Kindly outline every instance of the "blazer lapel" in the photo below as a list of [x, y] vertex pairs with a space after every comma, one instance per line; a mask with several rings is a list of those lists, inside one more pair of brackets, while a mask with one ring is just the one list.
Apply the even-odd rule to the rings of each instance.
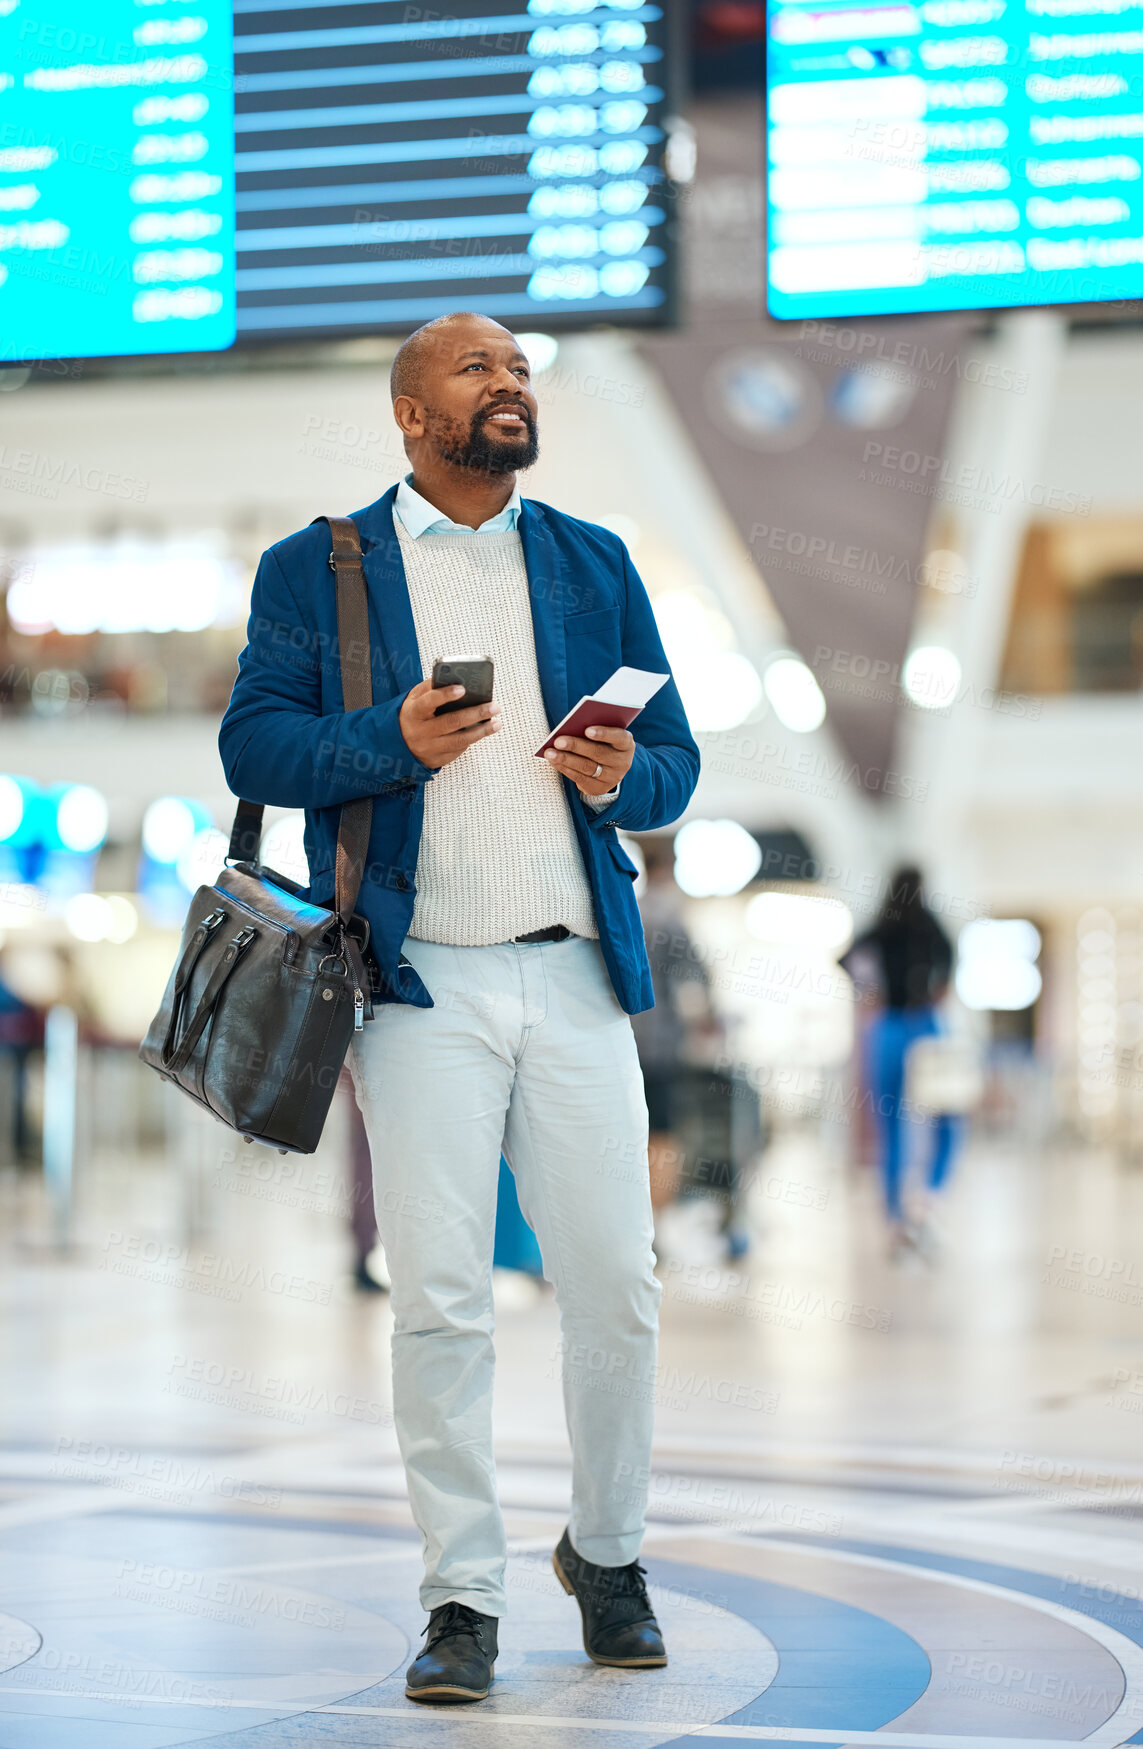
[[541, 513], [529, 500], [522, 503], [518, 523], [527, 575], [537, 663], [542, 695], [550, 726], [554, 726], [569, 710], [566, 646], [564, 620], [568, 579], [566, 562]]
[[[373, 611], [372, 622], [380, 631], [380, 663], [374, 662], [375, 675], [380, 666], [389, 678], [388, 696], [406, 691], [423, 677], [413, 615], [399, 542], [394, 528], [393, 509], [395, 486], [367, 508], [353, 514], [362, 537], [364, 570]], [[518, 521], [527, 576], [535, 647], [541, 690], [550, 725], [560, 721], [569, 708], [564, 620], [569, 579], [567, 564], [540, 511], [525, 499]]]
[[364, 571], [372, 610], [371, 622], [380, 632], [380, 648], [373, 664], [375, 680], [381, 672], [386, 676], [388, 697], [405, 692], [423, 678], [414, 620], [400, 546], [394, 526], [393, 507], [396, 491], [395, 485], [369, 507], [353, 514], [362, 538]]

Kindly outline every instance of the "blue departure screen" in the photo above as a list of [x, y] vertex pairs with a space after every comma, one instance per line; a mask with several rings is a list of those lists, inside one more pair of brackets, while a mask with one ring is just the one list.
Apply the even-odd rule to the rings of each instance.
[[0, 361], [204, 350], [227, 347], [235, 336], [233, 99], [230, 0], [193, 0], [193, 4], [140, 4], [133, 0], [0, 0]]
[[1143, 3], [1125, 0], [772, 0], [769, 18], [768, 163], [768, 308], [778, 318], [825, 317], [1143, 298]]
[[474, 307], [518, 327], [609, 321], [655, 324], [670, 319], [671, 248], [662, 185], [666, 91], [663, 5], [622, 0], [451, 0], [447, 11], [399, 0], [0, 0], [0, 354], [18, 359], [224, 349], [239, 342], [399, 333], [449, 308]]

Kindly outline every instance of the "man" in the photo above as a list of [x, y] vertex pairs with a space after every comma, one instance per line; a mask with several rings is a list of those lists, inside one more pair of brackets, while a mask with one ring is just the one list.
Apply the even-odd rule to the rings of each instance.
[[[547, 730], [622, 663], [663, 672], [667, 666], [648, 600], [621, 541], [606, 531], [519, 496], [515, 474], [537, 459], [537, 411], [527, 360], [510, 332], [484, 317], [457, 313], [419, 328], [397, 352], [390, 386], [412, 473], [357, 516], [368, 588], [374, 705], [343, 712], [328, 528], [314, 524], [265, 553], [255, 582], [247, 645], [219, 741], [229, 784], [245, 798], [304, 810], [313, 899], [331, 902], [339, 806], [360, 794], [374, 795], [372, 832], [358, 910], [370, 923], [376, 1010], [350, 1060], [372, 1150], [380, 1230], [392, 1277], [394, 1414], [413, 1514], [424, 1538], [427, 1645], [408, 1670], [406, 1694], [419, 1701], [477, 1701], [488, 1693], [505, 1599], [506, 1547], [492, 1460], [492, 1241], [499, 1156], [503, 1146], [561, 1310], [566, 1412], [573, 1454], [572, 1511], [553, 1564], [582, 1611], [585, 1649], [596, 1662], [639, 1668], [667, 1663], [638, 1562], [650, 1449], [658, 1301], [646, 1166], [647, 1114], [628, 1014], [654, 1001], [628, 859], [615, 830], [663, 828], [683, 811], [696, 783], [699, 759], [673, 681], [659, 691], [630, 732], [598, 727], [536, 759]], [[433, 659], [475, 653], [495, 659], [495, 701], [436, 716], [463, 689], [431, 687]]]

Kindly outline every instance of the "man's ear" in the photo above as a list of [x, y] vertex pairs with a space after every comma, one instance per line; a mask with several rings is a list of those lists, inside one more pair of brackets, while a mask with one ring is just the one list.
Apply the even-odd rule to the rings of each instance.
[[399, 395], [392, 404], [394, 417], [405, 438], [419, 438], [425, 435], [425, 425], [421, 411], [413, 398], [406, 395]]

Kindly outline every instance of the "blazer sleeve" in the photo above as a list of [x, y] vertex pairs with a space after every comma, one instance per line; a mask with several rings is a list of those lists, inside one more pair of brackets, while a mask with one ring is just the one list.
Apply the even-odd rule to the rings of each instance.
[[[656, 830], [672, 823], [685, 809], [696, 786], [700, 768], [700, 753], [691, 733], [674, 678], [668, 679], [632, 724], [631, 731], [636, 743], [633, 764], [621, 781], [619, 796], [606, 808], [583, 807], [584, 816], [593, 831], [616, 825], [632, 831]], [[621, 542], [625, 593], [622, 648], [623, 664], [663, 673], [669, 667], [646, 590]]]
[[219, 751], [231, 792], [253, 802], [290, 808], [316, 809], [430, 780], [436, 773], [411, 755], [397, 721], [404, 696], [351, 712], [322, 713], [322, 642], [305, 620], [273, 548], [262, 556], [253, 586], [247, 644], [239, 658], [239, 672], [219, 732]]

